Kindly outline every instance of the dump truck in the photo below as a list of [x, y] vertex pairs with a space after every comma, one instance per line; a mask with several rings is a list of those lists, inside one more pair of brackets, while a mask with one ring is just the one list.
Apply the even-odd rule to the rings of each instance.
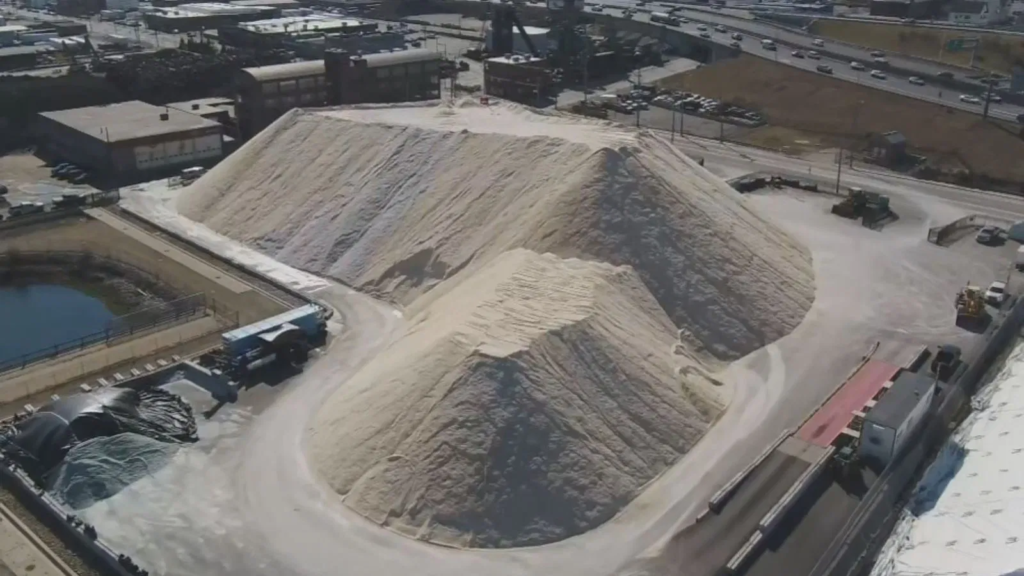
[[988, 317], [988, 313], [985, 306], [984, 293], [982, 289], [977, 286], [967, 285], [958, 292], [956, 299], [956, 325], [960, 327], [973, 330], [983, 326]]

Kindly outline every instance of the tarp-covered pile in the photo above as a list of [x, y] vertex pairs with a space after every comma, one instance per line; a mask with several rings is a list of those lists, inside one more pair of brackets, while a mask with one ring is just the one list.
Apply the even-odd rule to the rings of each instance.
[[132, 433], [169, 443], [195, 442], [198, 438], [195, 419], [190, 406], [178, 396], [161, 389], [138, 390], [123, 388], [107, 388], [54, 401], [31, 415], [0, 429], [0, 451], [19, 465], [34, 479], [44, 485], [49, 477], [60, 465], [71, 448], [90, 439]]

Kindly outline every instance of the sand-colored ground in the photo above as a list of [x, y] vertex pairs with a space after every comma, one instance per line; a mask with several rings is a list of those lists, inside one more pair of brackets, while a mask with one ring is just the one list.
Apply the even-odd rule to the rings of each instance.
[[[976, 113], [951, 108], [855, 84], [814, 72], [801, 70], [754, 56], [741, 57], [663, 80], [661, 85], [707, 94], [763, 112], [769, 126], [754, 130], [741, 140], [783, 149], [798, 149], [801, 141], [818, 142], [825, 146], [854, 146], [859, 150], [866, 149], [869, 135], [895, 130], [906, 136], [911, 152], [926, 156], [930, 164], [940, 168], [966, 170], [1009, 182], [1024, 182], [1024, 164], [1018, 161], [1024, 154], [1024, 141], [1015, 134], [1018, 127], [983, 119]], [[791, 130], [788, 134], [762, 134], [763, 131], [774, 132], [776, 127]], [[778, 136], [793, 137], [789, 142], [779, 141]]]
[[587, 530], [614, 516], [648, 482], [689, 450], [716, 419], [729, 397], [707, 373], [790, 332], [801, 321], [813, 299], [814, 285], [807, 251], [747, 207], [745, 199], [658, 136], [602, 122], [537, 112], [505, 103], [489, 107], [463, 101], [454, 105], [398, 105], [289, 113], [183, 193], [179, 206], [187, 216], [295, 266], [326, 274], [405, 306], [410, 330], [344, 384], [327, 401], [309, 428], [311, 464], [354, 511], [401, 532], [437, 542], [480, 547], [525, 546], [555, 541]]

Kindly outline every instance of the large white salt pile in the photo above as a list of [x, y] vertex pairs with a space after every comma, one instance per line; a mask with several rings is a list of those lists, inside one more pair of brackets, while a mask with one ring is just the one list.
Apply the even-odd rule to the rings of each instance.
[[236, 239], [242, 240], [293, 266], [332, 276], [355, 287], [407, 305], [445, 278], [481, 267], [505, 251], [518, 247], [632, 267], [677, 327], [690, 352], [731, 360], [779, 338], [800, 323], [814, 295], [808, 252], [748, 208], [741, 196], [669, 144], [664, 138], [611, 123], [538, 112], [508, 103], [488, 106], [463, 101], [457, 104], [402, 105], [290, 112], [188, 189], [180, 206], [184, 214]]
[[673, 355], [674, 327], [631, 268], [533, 253], [519, 248], [500, 255], [471, 275], [447, 282], [411, 307], [409, 332], [371, 362], [329, 399], [311, 425], [311, 461], [350, 507], [377, 522], [410, 535], [446, 543], [484, 547], [522, 546], [549, 542], [580, 533], [610, 518], [637, 494], [637, 490], [690, 449], [720, 412], [719, 391], [692, 366], [685, 382], [675, 375], [674, 365], [688, 360]]

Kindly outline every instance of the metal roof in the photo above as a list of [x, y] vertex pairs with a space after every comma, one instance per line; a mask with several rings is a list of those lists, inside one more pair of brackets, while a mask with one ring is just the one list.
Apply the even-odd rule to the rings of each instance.
[[[40, 115], [92, 137], [111, 142], [122, 141], [165, 134], [171, 134], [194, 129], [220, 127], [218, 123], [177, 109], [151, 105], [140, 101], [131, 101], [121, 103], [42, 113]], [[160, 120], [163, 113], [167, 113], [167, 120]]]
[[935, 377], [904, 371], [896, 379], [890, 388], [877, 402], [866, 415], [866, 421], [895, 430], [900, 426], [919, 403], [921, 398], [935, 385]]
[[246, 326], [241, 327], [223, 334], [222, 338], [225, 343], [229, 343], [276, 329], [300, 318], [312, 314], [316, 314], [320, 312], [320, 308], [312, 304], [308, 304]]
[[325, 65], [323, 60], [314, 60], [293, 63], [247, 68], [243, 69], [242, 72], [247, 74], [258, 82], [263, 82], [321, 75], [325, 75]]
[[440, 54], [426, 49], [410, 49], [389, 53], [371, 54], [362, 56], [368, 67], [373, 68], [428, 61], [440, 60]]

